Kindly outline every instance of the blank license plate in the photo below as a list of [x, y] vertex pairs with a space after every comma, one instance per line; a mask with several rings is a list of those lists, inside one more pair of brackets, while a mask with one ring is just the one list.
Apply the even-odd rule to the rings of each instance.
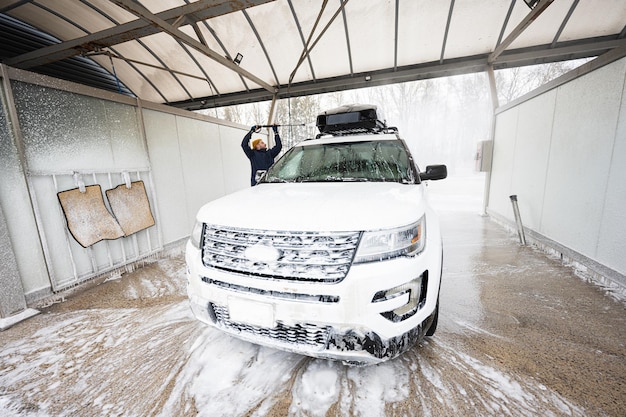
[[267, 328], [271, 328], [275, 327], [274, 314], [274, 310], [272, 304], [243, 299], [234, 297], [229, 297], [228, 301], [230, 321], [231, 321]]

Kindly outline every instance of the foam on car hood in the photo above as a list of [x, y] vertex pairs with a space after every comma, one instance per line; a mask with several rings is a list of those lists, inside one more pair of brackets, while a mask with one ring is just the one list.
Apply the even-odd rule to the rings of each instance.
[[419, 219], [424, 212], [424, 189], [422, 184], [415, 185], [378, 182], [339, 182], [337, 183], [310, 183], [262, 184], [234, 193], [213, 201], [202, 207], [198, 213], [197, 219], [202, 222], [224, 226], [269, 230], [306, 231], [352, 231], [385, 229], [409, 224]]

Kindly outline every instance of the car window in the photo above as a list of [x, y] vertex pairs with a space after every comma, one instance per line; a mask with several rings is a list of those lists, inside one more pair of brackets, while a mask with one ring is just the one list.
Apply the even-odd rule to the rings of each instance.
[[404, 183], [415, 183], [414, 173], [409, 156], [402, 142], [398, 140], [389, 141], [374, 141], [352, 142], [298, 146], [291, 149], [269, 169], [264, 182], [315, 182], [338, 181], [371, 181], [375, 182], [388, 181]]

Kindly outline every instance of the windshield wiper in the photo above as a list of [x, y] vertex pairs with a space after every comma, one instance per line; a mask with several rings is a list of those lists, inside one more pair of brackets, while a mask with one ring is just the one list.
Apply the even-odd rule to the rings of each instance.
[[362, 177], [346, 177], [342, 178], [337, 179], [344, 182], [368, 182], [372, 181], [371, 179]]
[[284, 183], [293, 182], [281, 178], [275, 177], [271, 177], [273, 178], [269, 178], [262, 182], [271, 183]]

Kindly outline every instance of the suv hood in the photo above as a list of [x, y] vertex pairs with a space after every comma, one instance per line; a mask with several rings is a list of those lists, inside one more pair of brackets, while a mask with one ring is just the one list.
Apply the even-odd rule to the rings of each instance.
[[385, 229], [409, 224], [417, 220], [425, 212], [424, 189], [422, 184], [410, 185], [384, 182], [340, 183], [310, 183], [262, 184], [222, 197], [203, 206], [198, 213], [197, 220], [201, 222], [218, 225], [253, 229], [299, 231], [353, 231]]

